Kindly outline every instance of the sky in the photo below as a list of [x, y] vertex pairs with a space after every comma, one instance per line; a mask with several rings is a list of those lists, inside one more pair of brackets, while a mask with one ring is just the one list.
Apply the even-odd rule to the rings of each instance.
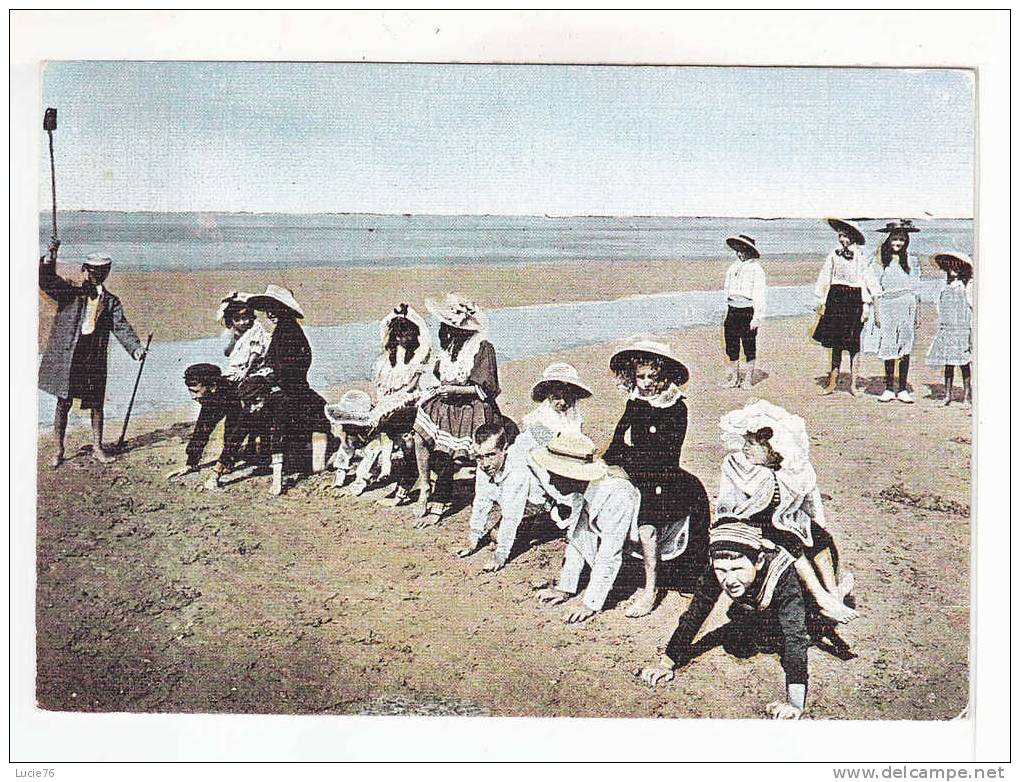
[[[676, 215], [817, 217], [831, 214], [972, 217], [974, 164], [974, 80], [969, 70], [445, 65], [272, 63], [92, 62], [48, 62], [43, 72], [42, 105], [59, 109], [55, 138], [59, 209], [193, 211], [429, 213], [433, 214]], [[39, 162], [41, 209], [50, 209], [49, 151], [43, 134]]]

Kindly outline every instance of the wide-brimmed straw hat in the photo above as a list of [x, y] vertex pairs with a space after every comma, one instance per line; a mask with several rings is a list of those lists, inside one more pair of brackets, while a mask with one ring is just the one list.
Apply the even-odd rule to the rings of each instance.
[[83, 264], [97, 268], [106, 268], [111, 266], [112, 262], [111, 257], [103, 253], [92, 253], [87, 256]]
[[886, 226], [875, 230], [881, 233], [893, 233], [897, 232], [912, 233], [921, 231], [914, 225], [912, 219], [901, 219], [898, 221], [893, 221], [887, 222]]
[[772, 449], [783, 457], [782, 469], [788, 472], [801, 472], [809, 463], [809, 440], [804, 419], [766, 400], [758, 400], [740, 409], [731, 411], [720, 418], [721, 438], [730, 451], [740, 451], [744, 443], [744, 436], [767, 428], [773, 431], [769, 442]]
[[370, 396], [364, 391], [353, 389], [344, 393], [339, 402], [326, 405], [324, 409], [326, 416], [332, 423], [341, 424], [367, 426], [371, 422], [372, 401]]
[[942, 269], [967, 267], [973, 270], [973, 262], [966, 254], [952, 251], [937, 253], [931, 256], [931, 263], [938, 268]]
[[449, 293], [441, 303], [426, 299], [426, 307], [430, 313], [442, 322], [452, 327], [468, 331], [482, 331], [486, 325], [486, 319], [473, 302], [465, 297], [457, 293]]
[[839, 218], [834, 217], [830, 217], [825, 220], [836, 233], [843, 232], [849, 235], [853, 244], [864, 245], [866, 241], [862, 230], [853, 222]]
[[577, 390], [577, 398], [581, 399], [591, 397], [593, 392], [581, 382], [577, 370], [570, 364], [559, 362], [547, 366], [542, 373], [542, 378], [533, 385], [531, 392], [533, 401], [540, 401], [547, 396], [550, 385], [558, 383], [570, 386]]
[[671, 366], [676, 374], [676, 381], [679, 386], [685, 384], [689, 378], [689, 371], [687, 367], [676, 355], [670, 345], [648, 338], [641, 337], [635, 339], [625, 347], [617, 351], [610, 359], [610, 369], [614, 372], [619, 372], [622, 368], [623, 364], [632, 358], [644, 356], [654, 356], [662, 359]]
[[531, 456], [536, 464], [550, 473], [571, 479], [588, 482], [603, 479], [608, 473], [608, 467], [604, 461], [597, 456], [594, 443], [585, 435], [574, 432], [564, 432], [557, 435], [545, 446], [531, 451]]
[[281, 305], [294, 312], [298, 318], [304, 318], [304, 313], [294, 296], [293, 292], [286, 288], [271, 284], [266, 287], [265, 293], [252, 295], [247, 299], [247, 303], [251, 305], [253, 309], [264, 311], [273, 304]]
[[742, 249], [748, 252], [754, 258], [760, 258], [760, 254], [758, 250], [754, 239], [746, 235], [741, 234], [726, 239], [726, 244], [735, 251]]

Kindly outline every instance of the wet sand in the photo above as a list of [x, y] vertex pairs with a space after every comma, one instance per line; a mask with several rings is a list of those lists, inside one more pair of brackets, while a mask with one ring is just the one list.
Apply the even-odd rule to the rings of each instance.
[[[214, 494], [203, 490], [198, 475], [175, 487], [162, 482], [163, 474], [181, 462], [192, 410], [132, 422], [128, 451], [104, 469], [78, 454], [57, 472], [46, 468], [53, 446], [49, 434], [40, 436], [37, 616], [38, 702], [45, 709], [97, 711], [467, 714], [566, 716], [753, 717], [782, 693], [783, 674], [775, 654], [737, 660], [716, 646], [695, 659], [671, 684], [654, 691], [635, 683], [631, 669], [654, 661], [689, 597], [673, 589], [652, 616], [634, 621], [622, 609], [643, 578], [637, 566], [623, 573], [608, 610], [583, 627], [564, 626], [560, 618], [576, 601], [551, 609], [538, 609], [530, 582], [556, 578], [565, 543], [549, 526], [522, 534], [517, 554], [503, 572], [483, 574], [484, 551], [465, 561], [452, 556], [466, 535], [468, 510], [462, 509], [436, 529], [412, 530], [409, 509], [383, 509], [366, 500], [338, 500], [326, 490], [332, 475], [312, 476], [279, 498], [267, 499], [268, 478], [254, 477]], [[856, 656], [848, 661], [811, 649], [810, 716], [821, 719], [948, 719], [962, 711], [968, 696], [971, 417], [962, 406], [940, 407], [941, 372], [922, 365], [933, 330], [933, 309], [926, 307], [911, 374], [918, 404], [879, 404], [881, 364], [866, 360], [867, 396], [818, 396], [827, 357], [806, 335], [809, 318], [767, 321], [760, 332], [760, 380], [751, 392], [720, 388], [723, 367], [720, 328], [699, 328], [668, 335], [692, 369], [687, 394], [691, 420], [681, 463], [703, 481], [714, 500], [724, 450], [718, 436], [718, 416], [759, 396], [805, 417], [829, 522], [842, 538], [844, 565], [856, 575], [861, 618], [842, 633]], [[518, 420], [529, 408], [527, 389], [548, 362], [568, 359], [594, 387], [595, 397], [585, 404], [586, 432], [604, 446], [624, 404], [605, 368], [614, 343], [501, 364], [502, 408]], [[421, 291], [474, 288], [450, 269], [422, 271]], [[372, 317], [393, 298], [384, 290], [358, 299], [359, 317]], [[569, 298], [606, 293], [594, 274], [574, 281]], [[326, 280], [319, 299], [310, 320], [327, 317]], [[69, 434], [69, 455], [87, 443], [87, 431]], [[487, 304], [509, 295], [490, 279]], [[224, 276], [206, 281], [209, 292], [230, 289]], [[538, 298], [542, 285], [531, 279], [527, 295]], [[674, 267], [649, 265], [665, 278]]]
[[[130, 272], [113, 270], [108, 283], [109, 289], [120, 297], [129, 320], [140, 335], [153, 331], [155, 343], [219, 335], [222, 329], [214, 318], [221, 298], [233, 290], [261, 292], [271, 283], [290, 288], [305, 311], [305, 325], [328, 325], [379, 320], [394, 306], [403, 300], [423, 313], [425, 298], [440, 299], [449, 291], [460, 291], [484, 309], [553, 302], [609, 300], [642, 294], [722, 288], [726, 269], [732, 258], [709, 259], [667, 262], [626, 262], [583, 264], [543, 264], [365, 268], [314, 267], [271, 270], [197, 272]], [[764, 258], [772, 286], [814, 283], [820, 262], [819, 258], [775, 259]], [[52, 301], [40, 293], [40, 347], [45, 346], [54, 310]], [[60, 274], [74, 278], [75, 268], [59, 266]]]

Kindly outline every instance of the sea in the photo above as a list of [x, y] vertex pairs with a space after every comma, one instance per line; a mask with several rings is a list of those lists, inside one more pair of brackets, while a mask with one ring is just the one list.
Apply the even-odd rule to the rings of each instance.
[[[724, 238], [738, 232], [753, 236], [772, 264], [784, 256], [824, 255], [833, 245], [833, 233], [822, 220], [721, 218], [525, 217], [173, 213], [57, 212], [65, 261], [102, 250], [116, 259], [118, 270], [211, 270], [321, 265], [344, 266], [407, 266], [427, 264], [518, 263], [581, 261], [678, 260], [725, 256]], [[561, 302], [491, 310], [490, 336], [501, 362], [619, 339], [643, 331], [658, 332], [720, 323], [726, 300], [719, 289], [627, 297], [613, 301]], [[192, 405], [180, 376], [189, 363], [223, 361], [221, 339], [205, 338], [153, 344], [132, 413], [138, 416]], [[320, 389], [369, 378], [375, 355], [378, 325], [374, 322], [305, 327], [314, 352], [309, 381]], [[922, 255], [947, 248], [971, 252], [973, 237], [971, 220], [940, 219], [919, 223], [922, 230], [912, 238], [911, 249]], [[123, 417], [138, 367], [114, 342], [110, 347], [107, 418]], [[817, 305], [812, 286], [769, 286], [767, 307], [770, 318], [805, 316]], [[53, 423], [54, 399], [40, 392], [37, 424], [43, 429]], [[940, 281], [929, 277], [922, 286], [922, 299], [934, 301]], [[886, 220], [857, 220], [870, 238]], [[40, 244], [48, 244], [49, 212], [41, 216]], [[72, 425], [85, 425], [88, 417], [74, 410]]]
[[[111, 255], [120, 270], [220, 270], [323, 266], [359, 267], [461, 264], [501, 264], [585, 261], [678, 260], [728, 256], [724, 238], [739, 233], [754, 237], [762, 253], [771, 257], [824, 256], [833, 245], [833, 232], [823, 220], [706, 217], [514, 216], [467, 215], [289, 214], [262, 213], [58, 211], [58, 230], [62, 243], [61, 258], [73, 263], [96, 251]], [[973, 251], [973, 224], [971, 219], [914, 219], [921, 231], [911, 237], [911, 251], [922, 255], [941, 250]], [[873, 247], [884, 237], [875, 231], [897, 216], [857, 219]], [[47, 247], [52, 228], [49, 210], [40, 214], [39, 243], [42, 252]]]

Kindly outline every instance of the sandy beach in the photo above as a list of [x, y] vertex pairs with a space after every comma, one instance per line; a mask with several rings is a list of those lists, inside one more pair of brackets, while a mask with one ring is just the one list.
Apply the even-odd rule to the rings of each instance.
[[[692, 261], [577, 264], [542, 264], [352, 268], [318, 267], [269, 270], [198, 272], [121, 272], [114, 269], [107, 286], [120, 297], [130, 322], [140, 334], [154, 333], [153, 342], [173, 341], [218, 335], [222, 330], [214, 317], [221, 298], [233, 290], [260, 292], [271, 282], [292, 289], [306, 313], [305, 325], [328, 325], [381, 319], [397, 302], [405, 301], [423, 313], [425, 298], [439, 299], [449, 291], [458, 290], [484, 308], [505, 307], [563, 301], [609, 300], [633, 295], [721, 288], [730, 257]], [[814, 283], [821, 258], [782, 258], [768, 268], [770, 285], [791, 285]], [[40, 293], [40, 348], [44, 347], [55, 307], [51, 299]], [[80, 270], [61, 264], [58, 272], [72, 279], [80, 275]]]
[[[452, 556], [467, 534], [466, 508], [431, 530], [412, 530], [409, 509], [380, 509], [368, 499], [336, 499], [327, 491], [332, 475], [312, 476], [279, 498], [266, 498], [267, 477], [251, 478], [214, 493], [202, 490], [200, 476], [171, 487], [161, 477], [181, 461], [190, 423], [177, 413], [134, 421], [125, 454], [104, 469], [76, 451], [88, 441], [84, 430], [69, 433], [69, 462], [55, 472], [46, 467], [54, 447], [48, 434], [40, 435], [37, 588], [38, 703], [44, 709], [97, 711], [484, 714], [515, 716], [758, 717], [764, 704], [782, 694], [782, 671], [774, 654], [739, 660], [714, 647], [696, 659], [669, 685], [653, 691], [636, 682], [630, 671], [655, 660], [689, 597], [672, 589], [651, 617], [626, 619], [621, 608], [643, 579], [637, 566], [622, 574], [608, 610], [581, 628], [562, 624], [565, 607], [538, 609], [530, 582], [555, 579], [565, 543], [549, 525], [524, 535], [509, 566], [497, 574], [483, 574], [484, 551], [465, 561]], [[666, 334], [692, 368], [686, 392], [691, 420], [681, 462], [715, 495], [724, 450], [718, 434], [718, 416], [760, 396], [805, 417], [829, 522], [842, 538], [845, 566], [856, 575], [861, 618], [842, 633], [856, 657], [841, 661], [815, 648], [810, 651], [810, 716], [819, 719], [949, 719], [960, 713], [968, 699], [971, 417], [962, 406], [940, 407], [941, 373], [922, 364], [933, 330], [933, 308], [925, 307], [911, 374], [917, 405], [879, 404], [881, 364], [872, 358], [863, 368], [871, 383], [864, 397], [817, 395], [827, 356], [807, 338], [808, 318], [767, 321], [760, 332], [759, 381], [751, 392], [722, 388], [721, 328], [707, 327]], [[547, 301], [552, 290], [565, 299], [604, 298], [665, 290], [702, 289], [725, 272], [724, 260], [691, 277], [683, 264], [635, 264], [629, 275], [541, 266], [526, 269], [494, 267], [468, 277], [459, 268], [188, 275], [115, 275], [110, 279], [138, 330], [157, 327], [158, 340], [216, 334], [212, 314], [219, 296], [234, 288], [258, 289], [269, 280], [292, 286], [315, 324], [374, 318], [398, 299], [420, 300], [456, 288], [490, 306]], [[614, 343], [501, 364], [502, 410], [518, 420], [530, 407], [526, 392], [547, 362], [569, 360], [596, 391], [584, 408], [588, 435], [605, 446], [624, 403], [606, 369]], [[770, 285], [813, 282], [817, 259], [770, 268]], [[407, 282], [406, 294], [393, 292], [397, 281]]]

